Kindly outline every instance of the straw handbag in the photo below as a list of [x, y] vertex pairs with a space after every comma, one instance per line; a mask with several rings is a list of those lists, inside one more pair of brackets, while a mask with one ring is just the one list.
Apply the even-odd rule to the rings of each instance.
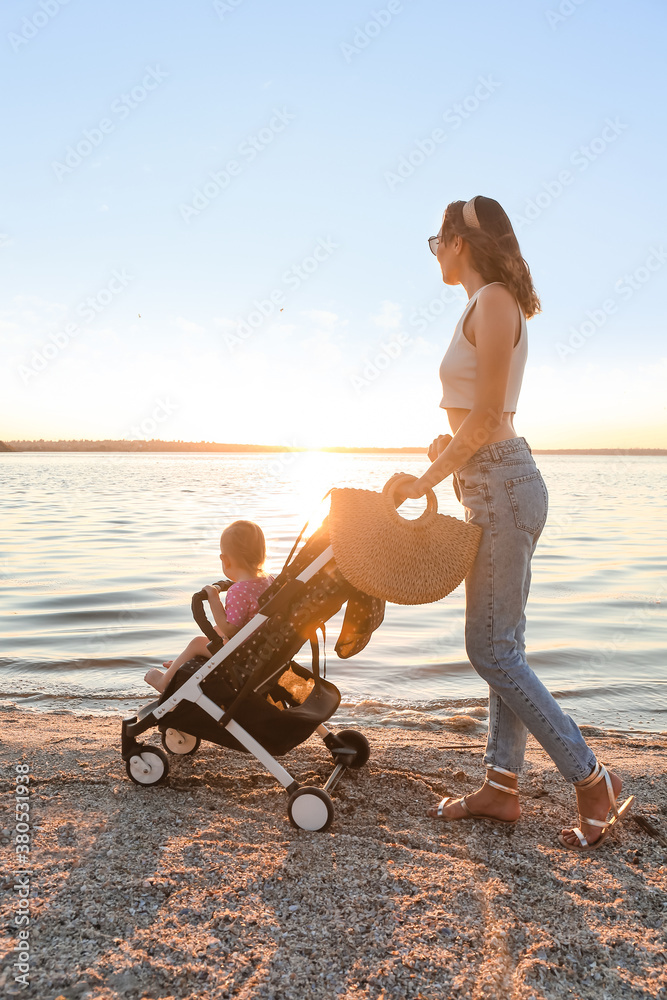
[[332, 488], [329, 521], [330, 538], [336, 563], [344, 577], [355, 587], [367, 594], [398, 604], [429, 603], [443, 598], [458, 586], [472, 567], [479, 545], [482, 529], [454, 517], [437, 513], [437, 500], [432, 490], [426, 491], [427, 508], [416, 520], [406, 520], [396, 510], [392, 497], [396, 484], [406, 476], [398, 473], [386, 483], [381, 493], [360, 489]]

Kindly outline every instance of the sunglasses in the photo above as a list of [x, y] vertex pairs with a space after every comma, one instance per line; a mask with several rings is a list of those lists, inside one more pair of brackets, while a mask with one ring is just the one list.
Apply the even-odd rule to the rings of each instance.
[[440, 236], [433, 236], [428, 239], [429, 248], [434, 255], [437, 255], [437, 250], [440, 240]]

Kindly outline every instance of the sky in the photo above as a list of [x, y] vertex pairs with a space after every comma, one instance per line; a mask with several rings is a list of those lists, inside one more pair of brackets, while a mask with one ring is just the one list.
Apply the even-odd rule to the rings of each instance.
[[447, 202], [481, 194], [498, 199], [511, 217], [544, 308], [529, 324], [529, 356], [514, 427], [534, 448], [667, 447], [665, 302], [667, 297], [667, 203], [664, 193], [666, 115], [664, 45], [667, 11], [662, 0], [476, 0], [455, 4], [438, 0], [192, 0], [17, 0], [0, 11], [1, 76], [5, 94], [0, 251], [5, 281], [1, 307], [0, 440], [79, 438], [203, 440], [298, 446], [423, 446], [448, 429], [440, 402], [439, 365], [467, 299], [464, 288], [445, 286], [426, 239], [438, 231]]

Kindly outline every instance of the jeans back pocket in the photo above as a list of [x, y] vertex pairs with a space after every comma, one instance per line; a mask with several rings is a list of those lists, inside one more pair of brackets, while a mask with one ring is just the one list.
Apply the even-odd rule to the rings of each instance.
[[535, 534], [541, 531], [546, 521], [548, 509], [548, 493], [540, 472], [536, 471], [532, 474], [505, 481], [506, 488], [512, 507], [517, 528]]

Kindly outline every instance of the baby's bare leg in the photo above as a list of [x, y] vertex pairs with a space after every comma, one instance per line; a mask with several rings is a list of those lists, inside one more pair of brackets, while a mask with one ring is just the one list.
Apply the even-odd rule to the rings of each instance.
[[152, 668], [146, 673], [144, 680], [162, 694], [179, 668], [179, 667], [195, 656], [199, 655], [208, 656], [207, 645], [208, 641], [205, 636], [199, 636], [192, 640], [179, 656], [173, 661], [167, 670], [163, 672], [157, 668]]

